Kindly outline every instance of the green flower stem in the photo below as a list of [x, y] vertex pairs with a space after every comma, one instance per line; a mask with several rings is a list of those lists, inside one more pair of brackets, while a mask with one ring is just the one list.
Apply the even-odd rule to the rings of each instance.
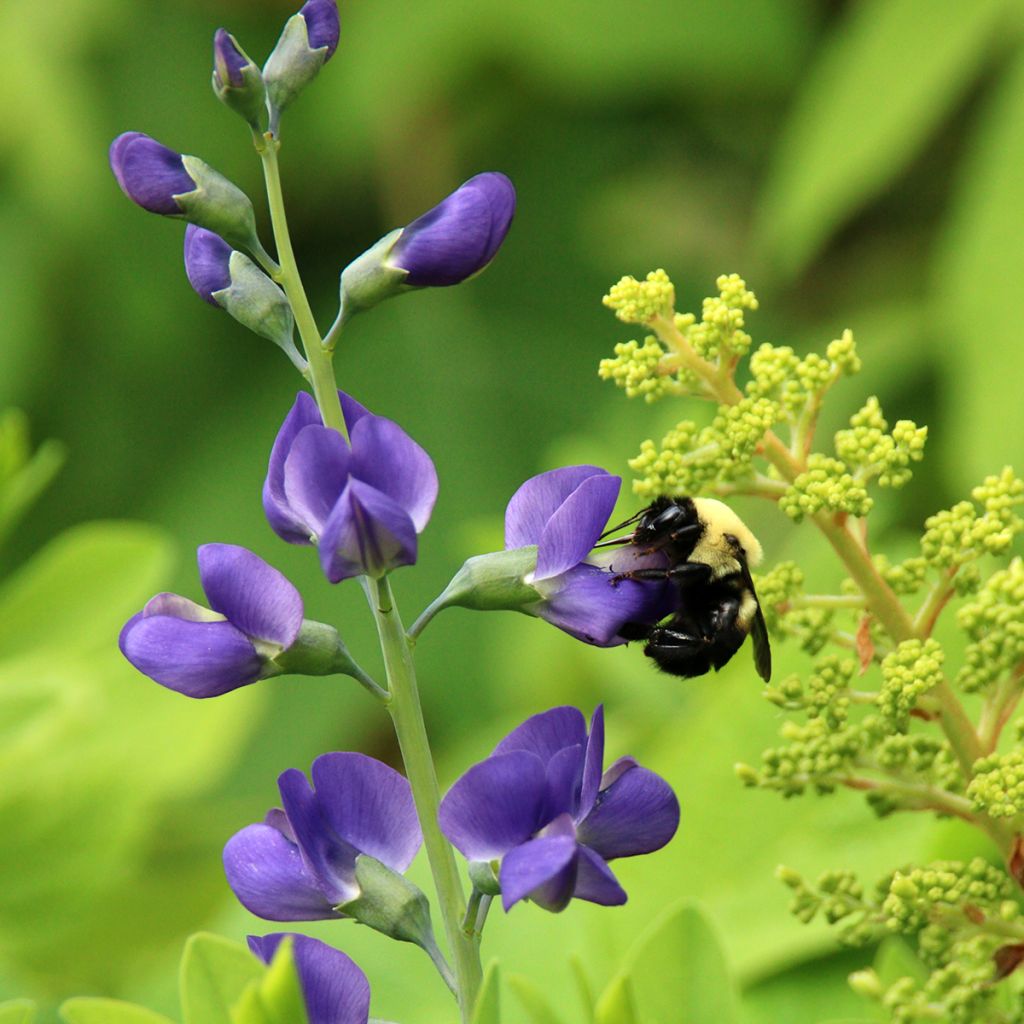
[[290, 303], [308, 364], [308, 376], [325, 425], [337, 430], [347, 441], [348, 435], [338, 396], [330, 355], [324, 347], [304, 289], [299, 274], [290, 238], [284, 206], [277, 153], [281, 143], [268, 131], [260, 139], [257, 145], [263, 168], [274, 236], [281, 268], [275, 278], [281, 285]]
[[1015, 671], [1003, 677], [994, 689], [986, 697], [979, 721], [978, 732], [985, 753], [992, 753], [997, 746], [999, 738], [1006, 723], [1012, 715], [1024, 693], [1024, 664], [1017, 666]]
[[913, 626], [916, 634], [924, 638], [931, 635], [939, 616], [954, 593], [953, 580], [959, 567], [955, 566], [944, 571], [939, 579], [931, 589], [914, 617]]
[[[845, 787], [862, 791], [872, 791], [887, 794], [899, 799], [913, 801], [915, 806], [907, 809], [936, 811], [958, 817], [984, 830], [988, 821], [976, 812], [972, 803], [968, 798], [935, 786], [901, 780], [891, 776], [881, 779], [853, 776], [849, 777], [837, 777], [835, 781]], [[879, 771], [885, 770], [878, 766]]]
[[456, 977], [460, 1010], [464, 1024], [470, 1021], [482, 979], [478, 939], [463, 930], [462, 923], [466, 910], [466, 902], [453, 851], [438, 825], [439, 789], [419, 699], [410, 645], [393, 599], [388, 578], [367, 579], [368, 590], [382, 648], [391, 696], [389, 706], [424, 837], [424, 843], [433, 877]]

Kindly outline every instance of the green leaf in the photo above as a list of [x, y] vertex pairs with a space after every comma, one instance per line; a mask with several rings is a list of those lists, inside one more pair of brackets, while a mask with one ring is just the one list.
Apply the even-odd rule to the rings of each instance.
[[1024, 55], [1016, 56], [982, 114], [950, 209], [948, 228], [940, 242], [933, 293], [935, 342], [931, 357], [942, 360], [955, 386], [946, 407], [945, 431], [960, 442], [945, 447], [949, 483], [958, 489], [978, 483], [985, 474], [996, 472], [1015, 455], [1007, 440], [1024, 434], [1024, 404], [1020, 400], [1020, 383], [1024, 376], [1024, 347], [1020, 339], [1019, 321], [1007, 303], [1006, 283], [1024, 279], [1024, 176], [1019, 172], [1024, 163]]
[[60, 1014], [68, 1024], [174, 1024], [169, 1018], [141, 1006], [113, 999], [85, 997], [76, 997], [65, 1002], [60, 1008]]
[[17, 999], [0, 1003], [0, 1024], [32, 1024], [36, 1016], [36, 1005], [31, 1000], [23, 999]]
[[0, 649], [8, 658], [40, 646], [59, 646], [64, 649], [91, 650], [113, 646], [122, 625], [170, 574], [173, 550], [163, 531], [140, 523], [120, 522], [98, 522], [75, 527], [60, 535], [0, 587]]
[[596, 1024], [640, 1024], [629, 977], [623, 974], [616, 977], [606, 988], [597, 1002], [595, 1013]]
[[232, 1024], [272, 1024], [267, 1010], [260, 998], [258, 983], [252, 982], [243, 992], [236, 1004], [231, 1008], [230, 1015]]
[[190, 937], [186, 944], [180, 967], [180, 992], [184, 1024], [232, 1024], [231, 1008], [241, 1000], [248, 986], [262, 977], [265, 968], [246, 947], [210, 933], [199, 933]]
[[491, 961], [486, 970], [483, 981], [472, 1017], [472, 1024], [501, 1024], [500, 999], [500, 987], [499, 966], [497, 961]]
[[629, 978], [641, 1019], [654, 1021], [683, 1020], [690, 1024], [731, 1024], [739, 1020], [737, 993], [718, 935], [700, 909], [687, 902], [669, 911], [642, 936], [630, 952], [621, 975]]
[[759, 235], [768, 257], [790, 275], [800, 271], [846, 219], [874, 196], [909, 163], [973, 80], [988, 57], [1007, 5], [1004, 0], [863, 0], [846, 8], [845, 20], [831, 36], [796, 103], [778, 148], [759, 214]]
[[909, 977], [920, 983], [925, 982], [929, 976], [929, 971], [908, 943], [898, 936], [889, 936], [882, 941], [877, 952], [873, 965], [883, 985], [887, 988], [903, 977]]
[[293, 954], [293, 941], [287, 937], [280, 944], [259, 985], [259, 996], [264, 1007], [269, 1024], [306, 1024], [308, 1018]]
[[531, 1021], [535, 1024], [563, 1024], [562, 1020], [554, 1011], [541, 989], [527, 978], [521, 975], [509, 975], [508, 984], [516, 994], [524, 1006]]

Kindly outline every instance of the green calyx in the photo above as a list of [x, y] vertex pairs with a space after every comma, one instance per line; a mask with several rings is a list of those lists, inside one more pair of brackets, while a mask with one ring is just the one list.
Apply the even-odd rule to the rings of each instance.
[[298, 638], [290, 647], [273, 657], [272, 664], [277, 670], [276, 674], [319, 675], [343, 674], [361, 678], [362, 674], [335, 628], [326, 624], [310, 620], [304, 620]]
[[262, 251], [257, 237], [253, 207], [249, 198], [231, 182], [199, 158], [191, 155], [182, 155], [182, 164], [196, 185], [194, 191], [173, 196], [185, 219], [218, 234], [234, 248]]
[[329, 56], [326, 46], [315, 49], [310, 47], [306, 21], [298, 12], [288, 20], [274, 49], [265, 63], [262, 74], [267, 97], [274, 112], [274, 120], [316, 76]]
[[400, 228], [387, 234], [342, 270], [340, 278], [341, 316], [345, 321], [356, 313], [369, 309], [386, 299], [410, 289], [403, 284], [408, 272], [388, 265], [387, 260], [404, 229]]
[[298, 355], [293, 342], [294, 321], [290, 305], [282, 290], [245, 254], [236, 250], [232, 252], [229, 263], [230, 286], [212, 294], [213, 298], [235, 319], [255, 333], [272, 341], [293, 358]]
[[238, 44], [234, 37], [229, 35], [231, 43], [247, 62], [241, 70], [242, 84], [232, 84], [229, 68], [223, 60], [219, 50], [215, 49], [215, 64], [212, 76], [212, 87], [217, 98], [229, 108], [245, 119], [258, 132], [266, 115], [266, 90], [262, 75], [259, 69]]

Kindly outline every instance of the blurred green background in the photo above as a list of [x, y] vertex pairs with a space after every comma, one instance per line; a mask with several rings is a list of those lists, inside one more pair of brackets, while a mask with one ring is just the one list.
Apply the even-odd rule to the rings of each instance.
[[[678, 309], [696, 309], [720, 272], [741, 272], [762, 302], [749, 324], [756, 341], [821, 347], [848, 325], [856, 332], [866, 371], [836, 390], [824, 428], [834, 427], [874, 391], [889, 415], [928, 422], [930, 457], [911, 488], [882, 504], [876, 535], [899, 554], [925, 516], [1007, 462], [1022, 462], [1024, 350], [1015, 314], [1024, 260], [1024, 4], [1010, 0], [515, 0], [342, 0], [342, 42], [335, 58], [284, 120], [283, 173], [295, 246], [320, 323], [333, 319], [339, 269], [390, 228], [407, 222], [478, 170], [503, 169], [519, 189], [517, 221], [497, 261], [478, 281], [398, 299], [353, 323], [336, 358], [340, 383], [374, 410], [396, 419], [433, 454], [443, 487], [416, 569], [397, 573], [394, 586], [409, 622], [469, 554], [500, 546], [503, 505], [525, 476], [571, 461], [596, 462], [628, 477], [626, 458], [690, 410], [628, 402], [596, 377], [596, 362], [630, 334], [599, 303], [614, 279], [664, 266], [678, 285]], [[121, 622], [160, 588], [199, 596], [193, 549], [208, 539], [246, 544], [287, 573], [304, 591], [309, 616], [340, 623], [350, 647], [375, 668], [373, 630], [356, 585], [326, 586], [309, 551], [280, 544], [265, 524], [258, 500], [270, 444], [300, 382], [282, 355], [194, 296], [181, 269], [182, 224], [146, 215], [121, 196], [106, 165], [110, 139], [133, 128], [208, 161], [261, 201], [260, 173], [244, 128], [209, 92], [210, 38], [222, 23], [260, 61], [294, 6], [281, 0], [55, 0], [0, 3], [0, 276], [3, 300], [0, 405], [24, 408], [35, 436], [65, 443], [66, 468], [0, 550], [0, 836], [0, 998], [31, 994], [49, 1006], [76, 992], [132, 997], [174, 1015], [174, 965], [186, 934], [206, 927], [237, 938], [259, 925], [231, 900], [218, 863], [223, 840], [275, 802], [275, 775], [328, 749], [358, 748], [395, 761], [387, 719], [346, 682], [278, 680], [207, 702], [190, 702], [150, 684], [121, 662], [113, 644]], [[755, 759], [779, 727], [743, 652], [721, 675], [687, 683], [653, 674], [638, 650], [593, 651], [533, 619], [450, 611], [432, 626], [418, 646], [422, 690], [446, 785], [521, 717], [561, 702], [608, 705], [610, 758], [630, 751], [674, 783], [684, 808], [680, 835], [666, 851], [618, 867], [631, 902], [617, 911], [576, 904], [557, 918], [525, 905], [490, 919], [485, 953], [566, 1000], [565, 1024], [576, 1021], [568, 956], [578, 952], [598, 989], [646, 924], [679, 897], [699, 898], [721, 933], [752, 1024], [866, 1016], [843, 979], [867, 957], [837, 953], [828, 933], [794, 924], [771, 870], [781, 860], [806, 873], [847, 865], [872, 878], [897, 864], [957, 848], [961, 835], [917, 817], [877, 822], [853, 795], [783, 802], [735, 783], [732, 763]], [[374, 983], [374, 1014], [408, 1023], [446, 1019], [447, 997], [420, 954], [348, 925], [311, 928], [357, 957]], [[743, 508], [771, 560], [796, 557], [819, 587], [835, 586], [839, 576], [821, 545], [768, 508]], [[806, 665], [797, 652], [778, 650], [779, 674]]]

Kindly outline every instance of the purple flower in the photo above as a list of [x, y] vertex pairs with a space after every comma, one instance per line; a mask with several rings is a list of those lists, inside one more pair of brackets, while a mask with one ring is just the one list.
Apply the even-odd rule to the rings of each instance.
[[516, 197], [513, 185], [505, 175], [497, 172], [486, 172], [475, 176], [467, 181], [432, 209], [415, 220], [403, 229], [387, 260], [388, 265], [408, 272], [402, 283], [413, 287], [454, 285], [485, 268], [493, 258], [508, 232], [514, 214]]
[[275, 933], [261, 936], [248, 936], [250, 951], [266, 964], [271, 962], [281, 942], [289, 936], [292, 940], [293, 957], [310, 1024], [367, 1024], [369, 1011], [370, 989], [366, 977], [358, 966], [345, 954], [314, 938], [298, 934]]
[[186, 228], [184, 244], [184, 262], [189, 282], [199, 296], [212, 305], [220, 307], [212, 293], [227, 289], [231, 283], [229, 265], [233, 250], [226, 242], [213, 232], [191, 224]]
[[615, 574], [643, 566], [663, 564], [661, 555], [644, 555], [629, 545], [604, 555], [591, 554], [613, 510], [622, 480], [595, 466], [579, 465], [552, 470], [530, 478], [514, 493], [505, 511], [505, 549], [537, 545], [536, 571], [526, 581], [542, 595], [541, 601], [521, 609], [540, 617], [573, 636], [593, 645], [607, 647], [627, 642], [618, 633], [626, 622], [656, 622], [673, 611], [672, 589], [661, 582], [625, 580], [613, 581]]
[[292, 921], [348, 917], [336, 908], [359, 897], [362, 889], [356, 877], [357, 857], [364, 853], [398, 874], [406, 870], [416, 855], [422, 840], [408, 780], [386, 765], [360, 753], [328, 753], [317, 758], [312, 765], [313, 789], [302, 772], [292, 768], [279, 775], [278, 783], [284, 810], [270, 810], [264, 822], [247, 826], [233, 836], [225, 846], [223, 858], [228, 882], [240, 902], [252, 913], [269, 920]]
[[110, 146], [109, 157], [112, 170], [123, 192], [135, 203], [148, 211], [165, 215], [181, 215], [182, 210], [174, 197], [192, 192], [197, 188], [196, 183], [186, 170], [181, 155], [141, 132], [127, 132], [117, 137]]
[[201, 582], [211, 607], [207, 608], [177, 594], [163, 593], [154, 597], [123, 626], [118, 643], [123, 655], [140, 671], [165, 687], [195, 698], [214, 697], [278, 672], [270, 660], [295, 643], [303, 624], [303, 602], [296, 588], [279, 572], [247, 549], [229, 544], [206, 544], [197, 549]]
[[301, 391], [279, 431], [272, 450], [263, 491], [264, 508], [272, 529], [286, 541], [299, 544], [317, 543], [323, 570], [331, 583], [362, 574], [379, 576], [401, 565], [413, 564], [417, 556], [417, 535], [426, 527], [437, 495], [438, 481], [430, 456], [393, 421], [372, 414], [347, 395], [338, 392], [350, 438], [348, 443], [334, 430], [324, 426], [315, 402], [309, 394]]
[[310, 49], [327, 48], [326, 62], [333, 55], [337, 48], [340, 35], [340, 21], [336, 0], [308, 0], [298, 13], [305, 20]]
[[602, 775], [604, 738], [603, 709], [599, 706], [593, 715], [589, 738], [583, 716], [575, 707], [557, 707], [530, 718], [501, 741], [491, 756], [471, 768], [453, 785], [440, 804], [439, 823], [446, 836], [472, 862], [501, 862], [498, 874], [505, 909], [526, 898], [553, 912], [562, 911], [573, 897], [604, 905], [620, 905], [628, 898], [606, 863], [612, 859], [651, 852], [664, 846], [675, 834], [679, 820], [679, 805], [667, 782], [629, 757], [620, 758]]

